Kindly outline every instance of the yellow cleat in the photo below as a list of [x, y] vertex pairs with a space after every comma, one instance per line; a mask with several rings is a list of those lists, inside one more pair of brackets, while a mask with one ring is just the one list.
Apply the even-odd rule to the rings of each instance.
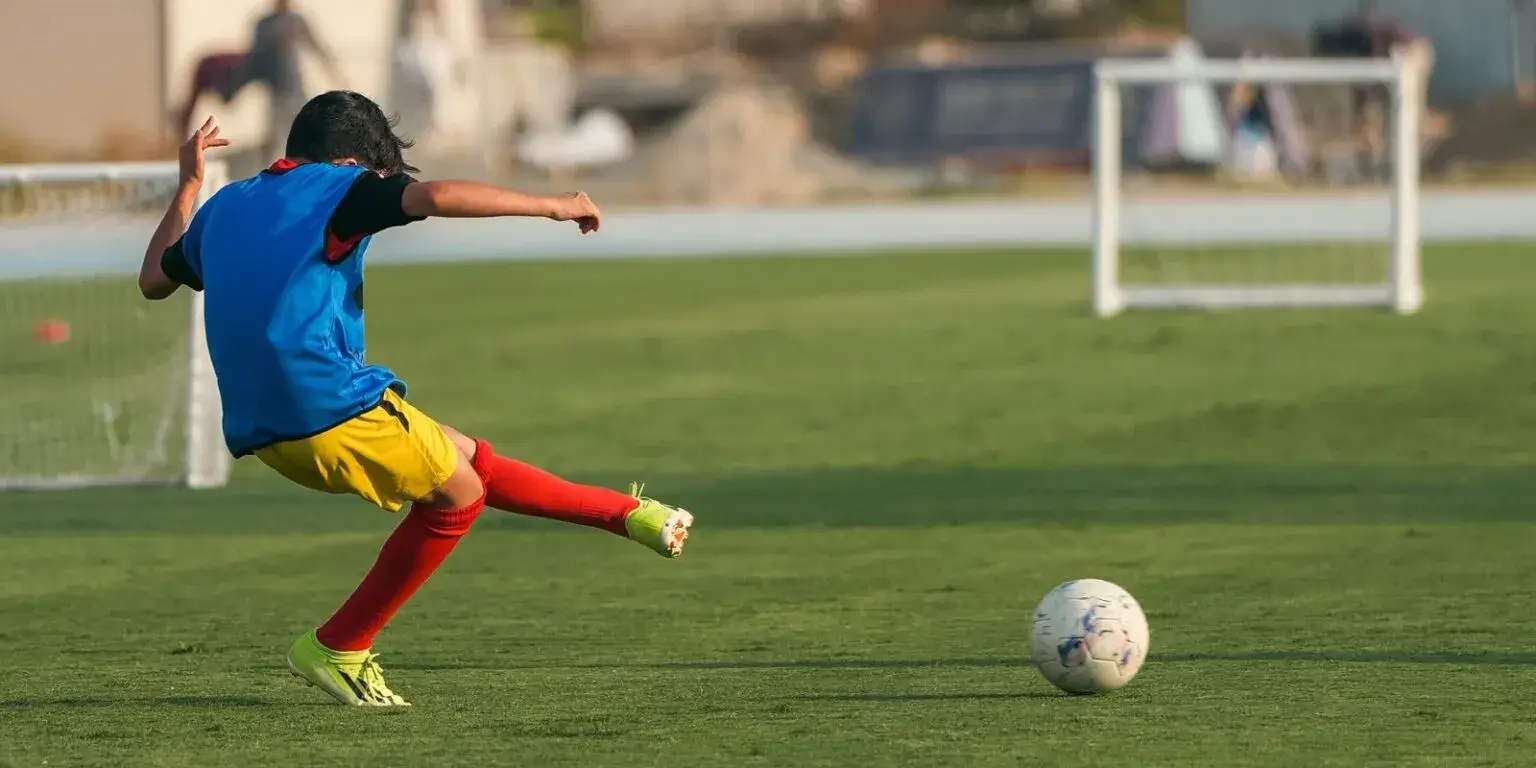
[[668, 558], [677, 558], [681, 553], [695, 519], [691, 513], [642, 496], [643, 485], [631, 485], [630, 493], [639, 501], [639, 505], [625, 517], [625, 525], [629, 538]]
[[322, 645], [313, 630], [296, 639], [288, 653], [288, 666], [294, 675], [325, 692], [343, 704], [354, 706], [409, 706], [408, 702], [390, 690], [385, 681], [376, 656], [369, 651], [334, 651]]

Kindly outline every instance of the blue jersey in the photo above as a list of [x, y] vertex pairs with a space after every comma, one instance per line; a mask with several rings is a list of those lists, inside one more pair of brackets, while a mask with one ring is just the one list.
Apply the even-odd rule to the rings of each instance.
[[390, 369], [367, 362], [363, 316], [363, 257], [373, 232], [410, 221], [400, 209], [400, 197], [409, 177], [383, 179], [359, 166], [281, 162], [261, 174], [223, 188], [198, 211], [182, 239], [161, 258], [167, 276], [204, 293], [206, 336], [222, 399], [224, 439], [233, 455], [242, 456], [270, 444], [317, 435], [378, 405], [387, 389], [404, 394], [406, 386]]

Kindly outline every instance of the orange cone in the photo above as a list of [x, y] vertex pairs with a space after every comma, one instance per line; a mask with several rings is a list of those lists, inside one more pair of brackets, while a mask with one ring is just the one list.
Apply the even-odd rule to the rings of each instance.
[[33, 331], [33, 339], [39, 343], [56, 344], [67, 342], [70, 337], [70, 327], [68, 323], [57, 319], [46, 319], [36, 324]]

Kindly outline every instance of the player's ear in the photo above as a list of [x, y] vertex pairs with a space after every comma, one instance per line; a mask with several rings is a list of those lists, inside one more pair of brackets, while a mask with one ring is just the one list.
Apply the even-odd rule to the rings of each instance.
[[354, 166], [359, 165], [358, 159], [351, 157], [346, 158], [340, 158], [333, 161], [336, 165]]

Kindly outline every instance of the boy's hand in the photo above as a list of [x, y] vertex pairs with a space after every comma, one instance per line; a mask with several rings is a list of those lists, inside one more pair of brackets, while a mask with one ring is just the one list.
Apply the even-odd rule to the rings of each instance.
[[585, 192], [575, 192], [563, 196], [555, 214], [551, 218], [557, 221], [575, 221], [579, 226], [581, 233], [585, 234], [597, 231], [600, 227], [601, 219], [601, 212]]
[[206, 149], [230, 146], [230, 141], [219, 136], [219, 127], [214, 117], [210, 116], [200, 128], [181, 146], [179, 154], [180, 175], [183, 184], [201, 184], [204, 178], [205, 168], [204, 154]]

